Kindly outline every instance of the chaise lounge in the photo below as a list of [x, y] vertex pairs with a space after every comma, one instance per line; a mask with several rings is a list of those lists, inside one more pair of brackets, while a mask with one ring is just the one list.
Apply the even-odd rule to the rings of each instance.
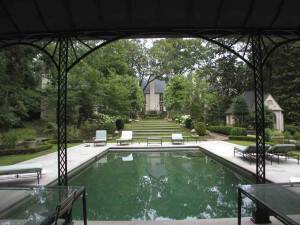
[[[276, 156], [277, 156], [277, 161], [279, 165], [280, 159], [280, 157], [285, 157], [286, 161], [287, 160], [289, 155], [293, 155], [293, 154], [290, 153], [293, 151], [295, 151], [296, 147], [295, 144], [277, 144], [273, 146], [267, 151], [268, 157], [269, 155], [271, 159], [271, 163], [272, 165], [273, 157]], [[299, 165], [299, 155], [295, 155], [293, 156], [297, 156], [297, 159]]]
[[0, 175], [16, 175], [17, 178], [19, 178], [19, 175], [22, 174], [28, 174], [35, 173], [37, 176], [37, 180], [39, 185], [39, 181], [42, 175], [42, 168], [41, 164], [16, 164], [14, 165], [4, 166], [0, 166]]
[[[235, 158], [236, 154], [238, 154], [242, 155], [242, 159], [249, 158], [247, 159], [251, 159], [250, 160], [255, 158], [256, 156], [256, 144], [253, 144], [248, 146], [244, 149], [241, 149], [237, 147], [234, 147], [234, 156]], [[270, 147], [270, 145], [265, 145], [266, 152]]]
[[94, 137], [94, 146], [98, 145], [96, 144], [106, 145], [107, 143], [107, 131], [105, 130], [97, 130], [96, 133], [96, 137]]
[[184, 144], [184, 140], [182, 134], [180, 133], [174, 133], [173, 135], [172, 133], [171, 140], [172, 144]]
[[242, 155], [242, 159], [244, 159], [246, 157], [252, 159], [256, 154], [256, 146], [257, 145], [253, 144], [248, 146], [244, 149], [241, 149], [237, 147], [234, 147], [234, 156], [235, 158], [236, 154], [238, 154]]
[[129, 144], [131, 143], [132, 145], [132, 131], [122, 131], [122, 133], [120, 139], [115, 140], [118, 142], [116, 143], [122, 145], [122, 143]]

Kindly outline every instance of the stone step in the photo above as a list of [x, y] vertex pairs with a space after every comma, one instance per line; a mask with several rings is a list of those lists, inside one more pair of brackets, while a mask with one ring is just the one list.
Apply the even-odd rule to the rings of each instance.
[[179, 127], [174, 127], [158, 126], [149, 127], [147, 126], [140, 126], [136, 127], [138, 126], [134, 126], [130, 127], [131, 129], [136, 130], [161, 130], [159, 129], [164, 130], [168, 129], [170, 130], [179, 129]]
[[148, 136], [171, 136], [172, 134], [173, 133], [180, 133], [178, 132], [162, 133], [154, 133], [148, 132], [150, 133], [145, 133], [133, 134], [133, 137]]
[[173, 130], [132, 130], [134, 134], [143, 133], [149, 133], [153, 132], [154, 134], [154, 132], [161, 133], [168, 133], [177, 131], [179, 130], [175, 130], [175, 129]]

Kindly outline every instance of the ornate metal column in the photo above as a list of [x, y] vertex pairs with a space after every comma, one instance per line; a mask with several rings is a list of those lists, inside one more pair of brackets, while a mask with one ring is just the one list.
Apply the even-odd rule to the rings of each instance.
[[260, 184], [265, 182], [265, 130], [264, 107], [264, 88], [263, 65], [263, 59], [262, 40], [261, 42], [262, 36], [260, 35], [252, 35], [252, 46], [253, 68], [254, 80], [255, 102], [255, 118], [256, 140], [256, 175], [257, 173], [256, 179], [256, 183]]
[[58, 73], [57, 84], [58, 88], [57, 105], [57, 120], [58, 154], [58, 185], [68, 185], [67, 166], [67, 81], [68, 59], [68, 55], [69, 39], [64, 37], [60, 37], [58, 41]]
[[[264, 65], [263, 60], [263, 54], [264, 54], [262, 46], [263, 45], [262, 36], [258, 34], [251, 36], [252, 55], [253, 65], [254, 82], [255, 102], [255, 118], [256, 140], [256, 183], [261, 184], [265, 183], [265, 129], [264, 106], [264, 82], [263, 69]], [[269, 223], [270, 221], [268, 212], [263, 206], [258, 204], [253, 211], [252, 216], [252, 221], [255, 223]]]

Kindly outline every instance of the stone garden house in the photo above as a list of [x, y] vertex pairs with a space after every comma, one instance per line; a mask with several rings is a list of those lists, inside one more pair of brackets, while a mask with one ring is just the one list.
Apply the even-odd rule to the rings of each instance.
[[[283, 111], [279, 104], [276, 101], [272, 96], [272, 95], [268, 93], [264, 95], [264, 104], [267, 108], [273, 112], [274, 116], [274, 129], [281, 131], [285, 130], [284, 129], [284, 120]], [[248, 91], [243, 94], [243, 95], [248, 106], [250, 110], [254, 111], [255, 103], [255, 99], [254, 92], [252, 91]], [[233, 110], [233, 106], [232, 104], [226, 112], [226, 125], [233, 125], [235, 121], [234, 120]]]

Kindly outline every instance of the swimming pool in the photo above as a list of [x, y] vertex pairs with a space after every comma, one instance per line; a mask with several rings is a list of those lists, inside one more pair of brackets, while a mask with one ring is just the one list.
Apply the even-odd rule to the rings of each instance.
[[[242, 174], [239, 175], [200, 151], [188, 151], [180, 152], [136, 152], [132, 153], [120, 152], [109, 152], [83, 171], [71, 179], [70, 185], [83, 185], [87, 188], [88, 220], [149, 220], [172, 219], [221, 218], [230, 217], [236, 217], [237, 213], [237, 185], [249, 183], [253, 183], [253, 181], [245, 179]], [[73, 213], [75, 219], [80, 219], [81, 211], [80, 207], [75, 207]]]

